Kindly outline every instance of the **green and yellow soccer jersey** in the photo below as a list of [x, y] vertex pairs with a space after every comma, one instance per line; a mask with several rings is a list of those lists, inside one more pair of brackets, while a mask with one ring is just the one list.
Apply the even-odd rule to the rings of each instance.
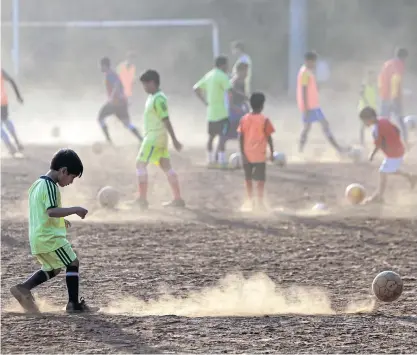
[[208, 105], [207, 110], [207, 120], [210, 122], [220, 121], [229, 117], [228, 107], [229, 109], [228, 96], [228, 92], [231, 88], [231, 83], [226, 73], [219, 69], [215, 68], [209, 72], [195, 84], [193, 88], [202, 90], [205, 94]]
[[144, 140], [143, 144], [148, 144], [153, 146], [162, 148], [167, 147], [168, 143], [168, 135], [163, 120], [169, 117], [168, 107], [167, 102], [167, 98], [163, 92], [159, 91], [152, 95], [149, 95], [147, 99], [145, 104], [144, 119]]
[[57, 249], [68, 243], [66, 236], [66, 230], [64, 218], [52, 218], [48, 216], [47, 211], [49, 208], [61, 207], [61, 198], [59, 189], [55, 182], [50, 178], [46, 176], [42, 176], [32, 184], [29, 190], [29, 239], [32, 254], [37, 254], [48, 253]]

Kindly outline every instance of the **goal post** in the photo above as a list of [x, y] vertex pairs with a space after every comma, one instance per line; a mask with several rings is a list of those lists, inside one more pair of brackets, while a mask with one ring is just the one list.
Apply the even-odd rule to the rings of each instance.
[[11, 27], [13, 37], [12, 44], [12, 58], [15, 75], [19, 75], [20, 47], [19, 32], [21, 28], [86, 28], [123, 28], [156, 27], [207, 27], [211, 29], [212, 47], [213, 57], [219, 56], [220, 50], [220, 42], [218, 25], [214, 20], [210, 19], [156, 19], [148, 20], [126, 21], [62, 21], [57, 22], [23, 21], [19, 21], [19, 11], [18, 0], [13, 0], [13, 16], [11, 22], [2, 22], [1, 27]]

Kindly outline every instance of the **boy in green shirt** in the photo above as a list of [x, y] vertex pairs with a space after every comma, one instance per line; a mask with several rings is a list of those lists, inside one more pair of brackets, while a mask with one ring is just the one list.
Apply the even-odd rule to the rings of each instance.
[[98, 307], [88, 307], [83, 298], [79, 299], [79, 261], [66, 236], [70, 224], [64, 217], [76, 214], [83, 220], [88, 212], [84, 207], [73, 207], [63, 208], [61, 204], [61, 196], [58, 186], [63, 187], [70, 185], [76, 177], [81, 177], [83, 170], [83, 165], [77, 154], [72, 149], [61, 149], [54, 155], [50, 164], [50, 169], [46, 174], [35, 181], [29, 190], [29, 237], [31, 252], [43, 267], [23, 283], [13, 286], [10, 291], [16, 299], [27, 312], [40, 312], [31, 293], [32, 289], [59, 274], [62, 268], [66, 268], [66, 281], [69, 299], [66, 309], [67, 312], [86, 312], [97, 311]]
[[[216, 166], [217, 161], [221, 167], [227, 167], [227, 163], [225, 153], [225, 147], [230, 124], [229, 117], [229, 104], [232, 87], [227, 73], [228, 67], [228, 62], [227, 57], [220, 56], [215, 59], [215, 67], [201, 78], [193, 87], [196, 94], [199, 98], [207, 107], [208, 133], [209, 137], [207, 145], [208, 155], [208, 161], [209, 167]], [[217, 149], [218, 156], [213, 150], [213, 141], [216, 136], [219, 136], [218, 148]]]

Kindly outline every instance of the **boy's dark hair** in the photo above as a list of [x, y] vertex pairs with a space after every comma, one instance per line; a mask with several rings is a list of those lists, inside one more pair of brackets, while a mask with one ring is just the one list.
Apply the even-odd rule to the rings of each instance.
[[100, 60], [100, 64], [103, 66], [111, 67], [109, 66], [111, 66], [111, 62], [109, 58], [108, 57], [104, 57]]
[[318, 57], [318, 54], [314, 51], [310, 51], [306, 52], [304, 56], [305, 60], [316, 61]]
[[232, 44], [233, 48], [238, 49], [243, 52], [245, 49], [244, 43], [241, 41], [234, 41]]
[[226, 65], [228, 61], [228, 58], [227, 57], [222, 55], [223, 56], [218, 56], [215, 60], [215, 66], [217, 67], [221, 67]]
[[364, 108], [360, 111], [359, 116], [361, 120], [372, 119], [377, 118], [377, 114], [375, 110], [371, 106], [370, 108], [369, 106]]
[[243, 62], [241, 62], [237, 65], [236, 70], [239, 71], [240, 71], [248, 69], [248, 67], [249, 67], [247, 63]]
[[83, 165], [81, 160], [75, 151], [71, 149], [62, 149], [55, 153], [51, 161], [50, 165], [50, 169], [56, 171], [64, 167], [67, 167], [68, 174], [75, 175], [81, 178], [83, 171]]
[[396, 51], [396, 57], [400, 59], [405, 59], [407, 58], [409, 54], [407, 49], [405, 48], [398, 48]]
[[255, 92], [251, 95], [250, 100], [250, 104], [253, 111], [261, 111], [263, 108], [265, 101], [265, 96], [263, 93], [259, 92]]
[[140, 81], [143, 82], [154, 82], [158, 87], [160, 84], [160, 77], [159, 73], [155, 70], [150, 69], [146, 71], [140, 76]]

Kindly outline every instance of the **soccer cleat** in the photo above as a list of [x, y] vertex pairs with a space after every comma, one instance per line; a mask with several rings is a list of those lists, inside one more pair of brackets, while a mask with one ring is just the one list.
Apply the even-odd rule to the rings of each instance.
[[183, 199], [175, 199], [169, 202], [163, 203], [163, 207], [168, 207], [183, 208], [185, 207], [185, 203]]
[[80, 302], [78, 303], [72, 302], [68, 302], [67, 306], [66, 307], [66, 312], [69, 313], [82, 313], [80, 312], [89, 313], [93, 313], [99, 311], [100, 308], [95, 306], [88, 306], [83, 298], [80, 298]]
[[21, 284], [18, 284], [18, 285], [11, 287], [10, 291], [13, 296], [19, 303], [26, 312], [31, 313], [38, 313], [40, 312], [38, 307], [35, 302], [34, 298], [31, 292]]

